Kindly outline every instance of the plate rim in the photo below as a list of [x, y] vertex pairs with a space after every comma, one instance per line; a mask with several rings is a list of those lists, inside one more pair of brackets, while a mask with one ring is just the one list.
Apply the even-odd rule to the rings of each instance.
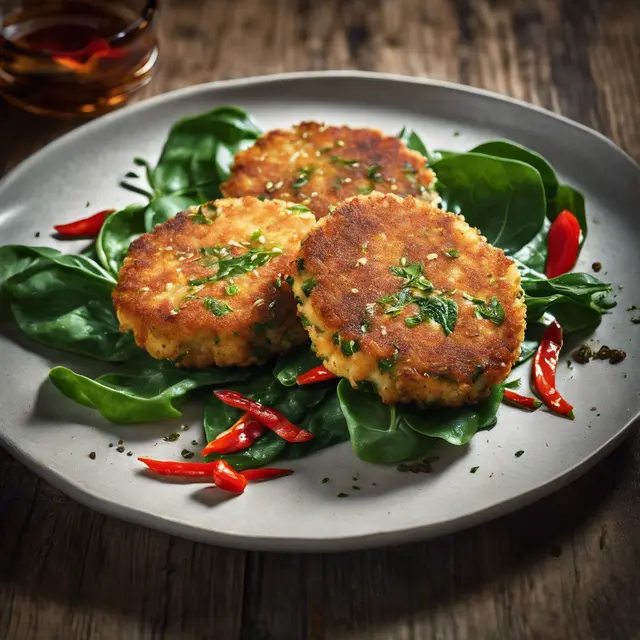
[[[0, 436], [6, 449], [33, 472], [80, 503], [108, 516], [192, 540], [245, 550], [282, 551], [285, 544], [291, 552], [334, 552], [369, 548], [425, 540], [486, 522], [526, 506], [565, 486], [590, 469], [618, 444], [632, 433], [638, 416], [632, 416], [617, 432], [585, 458], [525, 492], [487, 508], [483, 508], [434, 524], [424, 524], [398, 530], [364, 534], [295, 538], [257, 534], [233, 534], [207, 529], [186, 523], [175, 517], [155, 514], [129, 505], [124, 505], [85, 488], [56, 469], [43, 465], [2, 432]], [[84, 123], [49, 143], [25, 159], [0, 179], [0, 191], [45, 156], [54, 153], [62, 146], [121, 119], [132, 117], [137, 113], [161, 104], [220, 89], [272, 84], [276, 82], [316, 79], [336, 79], [347, 78], [376, 80], [446, 89], [470, 95], [480, 96], [526, 109], [554, 119], [597, 138], [631, 164], [640, 177], [640, 164], [605, 135], [588, 126], [539, 106], [499, 93], [448, 81], [389, 73], [348, 70], [327, 70], [321, 71], [281, 73], [207, 82], [166, 92]]]

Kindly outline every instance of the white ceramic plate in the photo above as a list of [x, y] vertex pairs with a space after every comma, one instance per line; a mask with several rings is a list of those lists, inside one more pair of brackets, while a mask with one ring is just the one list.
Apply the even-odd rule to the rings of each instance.
[[[264, 550], [337, 550], [403, 542], [432, 536], [467, 527], [530, 503], [575, 478], [619, 442], [640, 410], [638, 387], [640, 327], [631, 324], [627, 306], [640, 303], [640, 224], [637, 209], [640, 198], [640, 168], [606, 138], [582, 126], [532, 106], [489, 93], [447, 83], [355, 72], [284, 75], [209, 84], [170, 93], [102, 118], [77, 129], [34, 155], [0, 182], [0, 243], [57, 244], [49, 235], [52, 224], [73, 220], [90, 212], [129, 204], [133, 197], [116, 185], [136, 155], [155, 160], [170, 126], [179, 118], [226, 104], [243, 106], [267, 129], [291, 125], [302, 120], [375, 127], [395, 135], [404, 124], [418, 131], [432, 148], [467, 149], [492, 137], [510, 138], [539, 151], [555, 166], [562, 180], [580, 189], [586, 195], [591, 232], [577, 268], [588, 271], [596, 259], [605, 265], [600, 275], [614, 284], [619, 304], [594, 335], [596, 341], [626, 350], [627, 361], [615, 366], [597, 361], [570, 371], [563, 362], [559, 369], [559, 386], [577, 408], [574, 423], [540, 411], [533, 415], [503, 406], [495, 429], [476, 436], [468, 448], [443, 447], [432, 474], [406, 474], [358, 461], [348, 443], [291, 464], [297, 472], [292, 477], [251, 487], [244, 496], [230, 499], [204, 485], [160, 482], [144, 474], [136, 460], [107, 446], [120, 438], [135, 455], [180, 459], [180, 451], [195, 438], [202, 441], [200, 412], [184, 417], [191, 427], [175, 444], [161, 440], [180, 423], [116, 426], [61, 396], [45, 379], [52, 364], [70, 364], [91, 374], [93, 364], [28, 343], [6, 324], [0, 335], [0, 435], [6, 447], [29, 467], [79, 501], [111, 515], [189, 538], [225, 545]], [[342, 490], [350, 494], [346, 500], [336, 498]], [[518, 373], [528, 379], [527, 365]]]

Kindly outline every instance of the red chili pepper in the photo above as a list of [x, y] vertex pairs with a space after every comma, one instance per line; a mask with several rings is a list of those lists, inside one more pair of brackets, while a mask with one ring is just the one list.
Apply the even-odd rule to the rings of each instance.
[[93, 237], [97, 236], [105, 221], [108, 216], [116, 210], [108, 209], [99, 212], [87, 218], [81, 219], [71, 223], [54, 226], [58, 234], [64, 237], [72, 238]]
[[554, 320], [546, 329], [541, 342], [534, 356], [533, 369], [533, 376], [535, 388], [549, 408], [558, 413], [574, 420], [573, 406], [563, 399], [555, 386], [555, 376], [560, 352], [562, 345], [562, 329], [558, 322]]
[[336, 378], [338, 377], [324, 366], [320, 365], [296, 377], [296, 383], [299, 385], [303, 385], [315, 383]]
[[551, 225], [548, 235], [548, 253], [545, 271], [545, 275], [549, 278], [554, 278], [568, 272], [575, 266], [579, 252], [580, 238], [580, 225], [576, 217], [567, 210], [563, 210], [556, 218]]
[[[214, 471], [216, 462], [191, 462], [165, 461], [144, 457], [139, 457], [138, 460], [144, 463], [151, 470], [162, 475], [190, 478], [205, 478], [210, 479]], [[293, 474], [293, 470], [277, 468], [260, 468], [258, 469], [249, 469], [238, 473], [246, 478], [247, 481], [257, 481], [273, 479]]]
[[247, 412], [230, 428], [218, 435], [215, 439], [208, 443], [202, 451], [202, 455], [206, 456], [212, 453], [230, 453], [239, 451], [249, 447], [264, 433], [264, 427], [254, 418]]
[[185, 477], [203, 477], [210, 478], [212, 474], [212, 463], [183, 462], [173, 461], [165, 461], [144, 457], [139, 457], [138, 460], [146, 465], [150, 469], [155, 472], [163, 475]]
[[283, 415], [279, 412], [273, 409], [265, 407], [263, 405], [236, 392], [227, 390], [215, 390], [214, 395], [224, 403], [230, 406], [241, 409], [248, 412], [266, 427], [272, 430], [279, 436], [288, 442], [297, 443], [308, 441], [314, 437], [312, 433], [298, 427], [292, 423]]
[[235, 470], [224, 460], [218, 460], [212, 463], [213, 475], [213, 481], [216, 486], [223, 490], [235, 493], [243, 493], [248, 481], [246, 477]]
[[533, 411], [537, 410], [543, 403], [532, 397], [524, 396], [515, 392], [510, 389], [505, 389], [503, 399], [507, 402], [528, 410]]
[[242, 472], [242, 475], [249, 481], [260, 481], [273, 479], [292, 475], [294, 470], [277, 468], [259, 468], [257, 469], [248, 469]]

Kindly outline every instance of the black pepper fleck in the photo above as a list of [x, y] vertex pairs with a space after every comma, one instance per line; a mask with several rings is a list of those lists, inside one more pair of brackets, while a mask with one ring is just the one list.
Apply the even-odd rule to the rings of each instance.
[[602, 264], [599, 262], [594, 262], [592, 265], [592, 270], [595, 272], [600, 272], [602, 268]]
[[108, 447], [109, 446], [111, 449], [114, 445], [113, 443], [109, 443]]
[[360, 489], [360, 487], [356, 485], [352, 485], [352, 489], [355, 490], [359, 491]]
[[132, 456], [133, 454], [133, 452], [132, 451], [128, 451], [126, 455], [128, 456]]
[[35, 233], [35, 237], [38, 238], [40, 237], [40, 233], [39, 231]]
[[179, 433], [175, 432], [164, 437], [163, 440], [169, 442], [175, 442], [178, 438], [179, 440], [180, 435]]
[[123, 445], [124, 443], [125, 442], [121, 439], [118, 440], [118, 445]]
[[479, 466], [475, 466], [470, 469], [470, 473], [475, 474], [479, 468]]
[[192, 440], [191, 443], [193, 446], [197, 446], [198, 445], [198, 441], [196, 440]]
[[182, 457], [186, 459], [189, 459], [194, 457], [194, 452], [191, 451], [186, 449], [183, 449], [181, 453]]
[[330, 480], [330, 478], [328, 477], [324, 477], [323, 479], [322, 477], [321, 483], [324, 484], [328, 483]]
[[116, 448], [116, 451], [120, 452], [118, 453], [123, 453], [125, 451], [125, 447], [121, 445]]
[[96, 458], [96, 452], [90, 452], [89, 457], [90, 459], [95, 460]]
[[340, 498], [344, 498], [348, 497], [348, 494], [343, 492], [340, 493], [336, 495], [338, 496], [336, 497]]
[[514, 454], [517, 458], [521, 457], [524, 453], [524, 450], [519, 450]]
[[182, 426], [181, 424], [181, 429], [184, 431], [189, 430], [189, 425], [185, 424], [183, 424]]

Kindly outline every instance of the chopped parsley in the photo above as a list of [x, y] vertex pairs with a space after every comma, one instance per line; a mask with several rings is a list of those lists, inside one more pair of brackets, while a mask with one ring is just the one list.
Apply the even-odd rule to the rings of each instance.
[[315, 166], [311, 166], [300, 169], [296, 178], [292, 184], [292, 187], [297, 190], [307, 184], [311, 176], [315, 170]]
[[360, 350], [360, 346], [358, 340], [342, 340], [340, 344], [341, 349], [342, 353], [346, 356], [351, 356]]
[[229, 285], [225, 286], [225, 293], [230, 296], [236, 295], [239, 291], [239, 287], [236, 285]]
[[204, 307], [213, 314], [218, 317], [224, 316], [234, 311], [227, 304], [209, 296], [202, 298]]
[[281, 288], [282, 284], [282, 280], [280, 276], [275, 279], [274, 286], [277, 289]]
[[454, 248], [451, 249], [444, 252], [447, 257], [453, 258], [457, 258], [461, 255], [460, 254], [458, 250]]
[[371, 180], [375, 182], [382, 182], [383, 178], [381, 173], [382, 167], [378, 164], [373, 164], [368, 167], [367, 172], [367, 177]]
[[303, 327], [307, 327], [311, 326], [311, 323], [305, 314], [299, 313], [299, 318]]
[[261, 230], [257, 229], [251, 234], [250, 238], [250, 242], [252, 243], [258, 241], [261, 236], [263, 235]]
[[267, 249], [251, 249], [246, 253], [236, 257], [219, 259], [207, 266], [217, 266], [218, 268], [215, 274], [201, 278], [190, 280], [189, 285], [196, 286], [209, 283], [244, 274], [264, 265], [271, 260], [272, 257], [283, 254], [283, 250], [277, 246], [269, 250]]
[[[211, 225], [218, 216], [219, 215], [215, 206], [209, 203], [208, 203], [189, 208], [193, 212], [189, 217], [192, 221], [198, 224]], [[207, 214], [212, 214], [209, 216], [205, 215]]]
[[347, 159], [343, 158], [339, 156], [333, 155], [330, 159], [333, 164], [345, 166], [359, 166], [359, 160]]
[[393, 275], [407, 279], [407, 282], [403, 285], [406, 287], [419, 289], [423, 291], [431, 291], [433, 287], [430, 281], [423, 276], [423, 263], [415, 263], [413, 264], [399, 267], [391, 266], [390, 270]]
[[504, 321], [504, 310], [497, 298], [494, 296], [489, 302], [485, 302], [477, 306], [476, 311], [476, 316], [485, 318], [497, 325], [501, 325]]
[[293, 205], [286, 208], [287, 211], [290, 211], [298, 214], [303, 213], [308, 213], [312, 211], [309, 208], [304, 205], [298, 204], [294, 205]]
[[387, 372], [391, 371], [397, 362], [400, 354], [399, 350], [396, 346], [393, 356], [388, 358], [383, 358], [378, 361], [378, 367], [381, 372]]
[[358, 193], [362, 195], [367, 195], [371, 194], [374, 189], [372, 186], [359, 186], [357, 189]]
[[308, 297], [317, 284], [317, 280], [313, 277], [305, 280], [302, 284], [301, 288], [303, 293]]
[[299, 258], [296, 260], [296, 264], [298, 272], [301, 273], [304, 271], [304, 260], [303, 258]]
[[332, 338], [333, 344], [337, 346], [340, 345], [341, 340], [340, 336], [338, 332], [335, 332], [332, 336]]

